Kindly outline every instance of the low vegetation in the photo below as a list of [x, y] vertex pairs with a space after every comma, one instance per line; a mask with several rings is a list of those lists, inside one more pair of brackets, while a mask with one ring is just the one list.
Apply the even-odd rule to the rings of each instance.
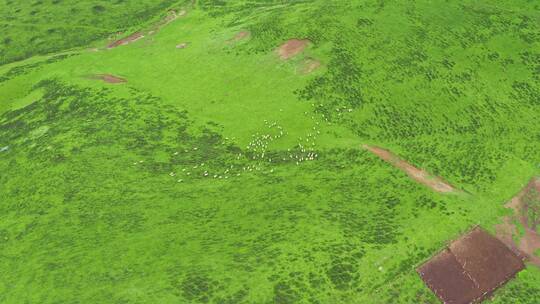
[[[530, 1], [399, 2], [322, 0], [310, 1], [257, 0], [253, 1], [64, 1], [39, 0], [0, 2], [0, 17], [4, 35], [0, 44], [0, 250], [1, 262], [0, 303], [335, 303], [438, 303], [436, 299], [414, 269], [475, 224], [491, 230], [510, 212], [503, 207], [540, 169], [539, 81], [538, 4]], [[383, 147], [413, 166], [440, 178], [470, 195], [439, 194], [411, 179], [408, 175], [361, 148], [362, 144]], [[532, 303], [540, 297], [540, 271], [531, 265], [493, 296], [492, 303]], [[279, 58], [277, 48], [294, 39], [311, 43], [286, 61]], [[107, 44], [143, 29], [146, 35], [128, 44], [106, 50]], [[183, 14], [150, 35], [150, 25], [168, 15], [171, 8]], [[317, 62], [317, 68], [303, 74], [306, 62]], [[107, 74], [125, 81], [108, 82]], [[533, 202], [530, 217], [539, 215]]]
[[172, 0], [114, 1], [93, 0], [77, 1], [55, 0], [43, 0], [27, 1], [7, 0], [0, 3], [0, 27], [3, 33], [0, 43], [0, 65], [28, 58], [32, 56], [46, 54], [72, 48], [85, 46], [98, 39], [104, 39], [114, 34], [139, 26], [151, 19], [166, 12], [167, 8], [173, 5], [187, 1]]

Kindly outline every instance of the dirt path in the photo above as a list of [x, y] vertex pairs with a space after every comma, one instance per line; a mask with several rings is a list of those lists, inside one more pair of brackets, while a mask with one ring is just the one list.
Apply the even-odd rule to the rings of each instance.
[[443, 193], [454, 193], [461, 192], [441, 178], [430, 174], [424, 170], [415, 167], [405, 161], [400, 159], [395, 155], [389, 151], [379, 147], [367, 145], [363, 145], [362, 147], [376, 155], [385, 161], [400, 169], [409, 175], [411, 178], [435, 191]]
[[307, 47], [310, 42], [309, 40], [305, 39], [290, 39], [280, 46], [277, 50], [278, 55], [279, 55], [282, 60], [286, 60], [291, 58], [299, 54]]
[[[505, 205], [505, 207], [513, 210], [514, 214], [503, 218], [503, 223], [496, 226], [497, 236], [506, 244], [515, 251], [518, 250], [521, 256], [528, 259], [532, 264], [540, 267], [540, 257], [536, 256], [535, 252], [540, 249], [540, 234], [534, 229], [535, 223], [530, 223], [528, 216], [528, 207], [525, 198], [527, 196], [532, 195], [536, 196], [535, 199], [540, 199], [540, 178], [533, 178], [520, 192]], [[514, 222], [518, 222], [524, 230], [524, 234], [518, 243], [514, 240], [519, 235], [518, 230]]]
[[142, 32], [137, 32], [132, 34], [127, 37], [117, 40], [111, 43], [106, 47], [109, 49], [110, 49], [114, 48], [134, 42], [140, 39], [144, 38], [144, 36]]
[[109, 74], [97, 74], [89, 77], [90, 79], [101, 80], [107, 83], [116, 84], [123, 83], [127, 82], [127, 80], [123, 78], [119, 77]]
[[165, 18], [164, 18], [145, 30], [140, 31], [132, 34], [124, 38], [115, 41], [109, 44], [107, 47], [109, 49], [115, 48], [120, 46], [129, 44], [141, 39], [145, 37], [145, 33], [152, 35], [156, 33], [164, 27], [179, 18], [184, 16], [188, 13], [184, 10], [177, 12], [173, 10], [170, 10]]

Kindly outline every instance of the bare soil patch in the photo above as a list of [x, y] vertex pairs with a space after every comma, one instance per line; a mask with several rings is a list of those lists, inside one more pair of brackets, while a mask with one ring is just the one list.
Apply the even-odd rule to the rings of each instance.
[[503, 219], [503, 223], [495, 226], [496, 236], [508, 247], [517, 255], [522, 259], [525, 260], [526, 256], [518, 247], [514, 242], [513, 237], [516, 233], [516, 226], [512, 222], [510, 217], [506, 217]]
[[[534, 265], [540, 267], [540, 257], [535, 255], [536, 250], [540, 249], [540, 235], [537, 230], [540, 219], [531, 219], [529, 216], [529, 209], [528, 200], [540, 200], [540, 178], [533, 178], [520, 192], [504, 206], [513, 210], [515, 214], [503, 218], [503, 223], [497, 226], [497, 236], [509, 246], [515, 250], [518, 250], [521, 255], [525, 257]], [[518, 243], [514, 240], [518, 238], [518, 231], [516, 226], [511, 222], [517, 222], [521, 225], [525, 232]]]
[[126, 79], [116, 76], [109, 74], [97, 74], [89, 77], [90, 79], [101, 80], [107, 83], [116, 84], [122, 83], [126, 83], [127, 81]]
[[248, 31], [240, 31], [233, 37], [225, 41], [226, 44], [234, 44], [246, 39], [248, 39], [251, 35], [252, 34]]
[[107, 48], [111, 49], [114, 48], [131, 43], [143, 38], [144, 36], [142, 32], [137, 32], [130, 35], [129, 36], [113, 42], [108, 45]]
[[251, 33], [248, 31], [241, 31], [235, 35], [236, 36], [232, 38], [232, 41], [236, 42], [247, 38], [250, 37]]
[[526, 267], [520, 257], [515, 254], [502, 242], [479, 227], [475, 227], [472, 231], [453, 242], [443, 251], [421, 266], [416, 270], [429, 288], [445, 303], [477, 303], [489, 296], [499, 287], [515, 276], [518, 272]]
[[398, 157], [389, 151], [385, 149], [375, 146], [363, 145], [362, 147], [376, 155], [385, 161], [400, 169], [409, 175], [411, 178], [435, 191], [443, 193], [459, 192], [457, 189], [441, 178], [430, 174], [424, 170], [415, 167], [403, 160]]
[[115, 48], [120, 46], [129, 44], [134, 42], [145, 37], [144, 31], [145, 33], [146, 31], [148, 35], [152, 35], [156, 33], [160, 30], [165, 26], [177, 19], [177, 18], [185, 16], [187, 13], [184, 9], [178, 12], [171, 10], [164, 18], [149, 28], [132, 34], [127, 37], [117, 40], [111, 43], [107, 47], [108, 49]]
[[304, 51], [305, 48], [309, 45], [310, 41], [306, 39], [290, 39], [279, 47], [277, 50], [278, 55], [279, 55], [282, 60], [286, 60], [291, 58], [299, 54]]
[[321, 65], [321, 63], [317, 60], [313, 58], [308, 58], [302, 63], [301, 72], [303, 74], [309, 74], [318, 69]]

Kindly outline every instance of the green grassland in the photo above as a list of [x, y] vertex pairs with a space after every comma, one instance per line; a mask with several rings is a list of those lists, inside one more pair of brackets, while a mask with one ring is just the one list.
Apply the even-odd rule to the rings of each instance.
[[5, 0], [0, 3], [0, 26], [3, 34], [0, 40], [0, 65], [20, 60], [34, 56], [87, 45], [95, 40], [134, 28], [163, 13], [169, 8], [181, 3], [177, 0], [142, 0], [136, 1], [116, 0], [112, 1], [98, 0], [84, 0], [80, 1], [64, 0], [31, 0], [27, 1]]
[[[535, 175], [540, 174], [540, 20], [539, 5], [531, 1], [276, 1], [44, 1], [5, 1], [0, 4], [0, 15], [11, 40], [0, 49], [0, 241], [0, 303], [439, 303], [416, 274], [415, 267], [477, 223], [491, 231], [509, 211], [503, 205]], [[433, 192], [359, 147], [365, 142], [386, 147], [417, 166], [437, 174], [470, 194], [448, 196]], [[492, 303], [533, 303], [540, 298], [540, 270], [530, 266], [494, 295]], [[132, 32], [150, 27], [171, 8], [186, 10], [187, 14], [139, 41], [110, 50], [88, 51], [89, 47], [103, 48], [117, 31]], [[302, 54], [283, 62], [273, 50], [290, 38], [308, 38], [312, 43]], [[112, 85], [89, 78], [94, 74], [112, 74], [127, 79], [127, 83]], [[309, 75], [299, 72], [305, 59], [317, 58], [323, 66]], [[70, 34], [47, 35], [49, 28], [69, 29]], [[230, 40], [245, 29], [251, 37], [238, 41]], [[185, 49], [176, 49], [178, 43], [189, 43]]]

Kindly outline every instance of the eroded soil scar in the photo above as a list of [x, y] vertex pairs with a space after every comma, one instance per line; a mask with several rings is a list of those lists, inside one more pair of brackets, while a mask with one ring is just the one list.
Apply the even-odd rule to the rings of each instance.
[[126, 79], [116, 76], [109, 74], [95, 74], [97, 75], [93, 75], [89, 76], [90, 79], [101, 80], [107, 83], [114, 84], [126, 83], [127, 81]]
[[[513, 215], [507, 216], [503, 218], [503, 223], [496, 226], [497, 236], [511, 248], [525, 258], [535, 266], [540, 267], [540, 257], [536, 256], [535, 252], [540, 249], [540, 235], [537, 230], [540, 223], [540, 191], [540, 178], [536, 177], [531, 180], [520, 192], [505, 205], [506, 208], [510, 208], [514, 211]], [[515, 223], [523, 227], [524, 234], [519, 241], [514, 240], [519, 236], [517, 227]]]
[[430, 174], [424, 170], [417, 168], [407, 162], [402, 160], [391, 152], [385, 149], [379, 147], [367, 145], [363, 145], [362, 147], [367, 150], [376, 155], [383, 160], [391, 164], [395, 167], [400, 169], [406, 173], [409, 177], [426, 186], [437, 192], [446, 193], [456, 193], [460, 191], [438, 176], [434, 176]]
[[124, 38], [115, 41], [109, 44], [107, 47], [109, 49], [115, 48], [120, 46], [129, 44], [141, 39], [145, 37], [145, 32], [148, 32], [148, 35], [152, 35], [156, 33], [160, 30], [165, 26], [177, 19], [186, 15], [187, 13], [184, 9], [178, 12], [171, 10], [164, 18], [155, 24], [145, 31], [139, 31], [132, 34]]
[[107, 48], [110, 49], [114, 48], [134, 42], [140, 39], [144, 38], [144, 36], [142, 32], [137, 32], [130, 35], [129, 36], [113, 42], [108, 45]]
[[304, 51], [305, 48], [309, 45], [310, 41], [306, 39], [290, 39], [280, 46], [277, 50], [277, 52], [279, 56], [282, 60], [286, 60], [291, 58], [299, 54]]
[[251, 33], [248, 31], [241, 31], [237, 33], [233, 38], [228, 41], [230, 42], [237, 42], [245, 39], [250, 37]]

